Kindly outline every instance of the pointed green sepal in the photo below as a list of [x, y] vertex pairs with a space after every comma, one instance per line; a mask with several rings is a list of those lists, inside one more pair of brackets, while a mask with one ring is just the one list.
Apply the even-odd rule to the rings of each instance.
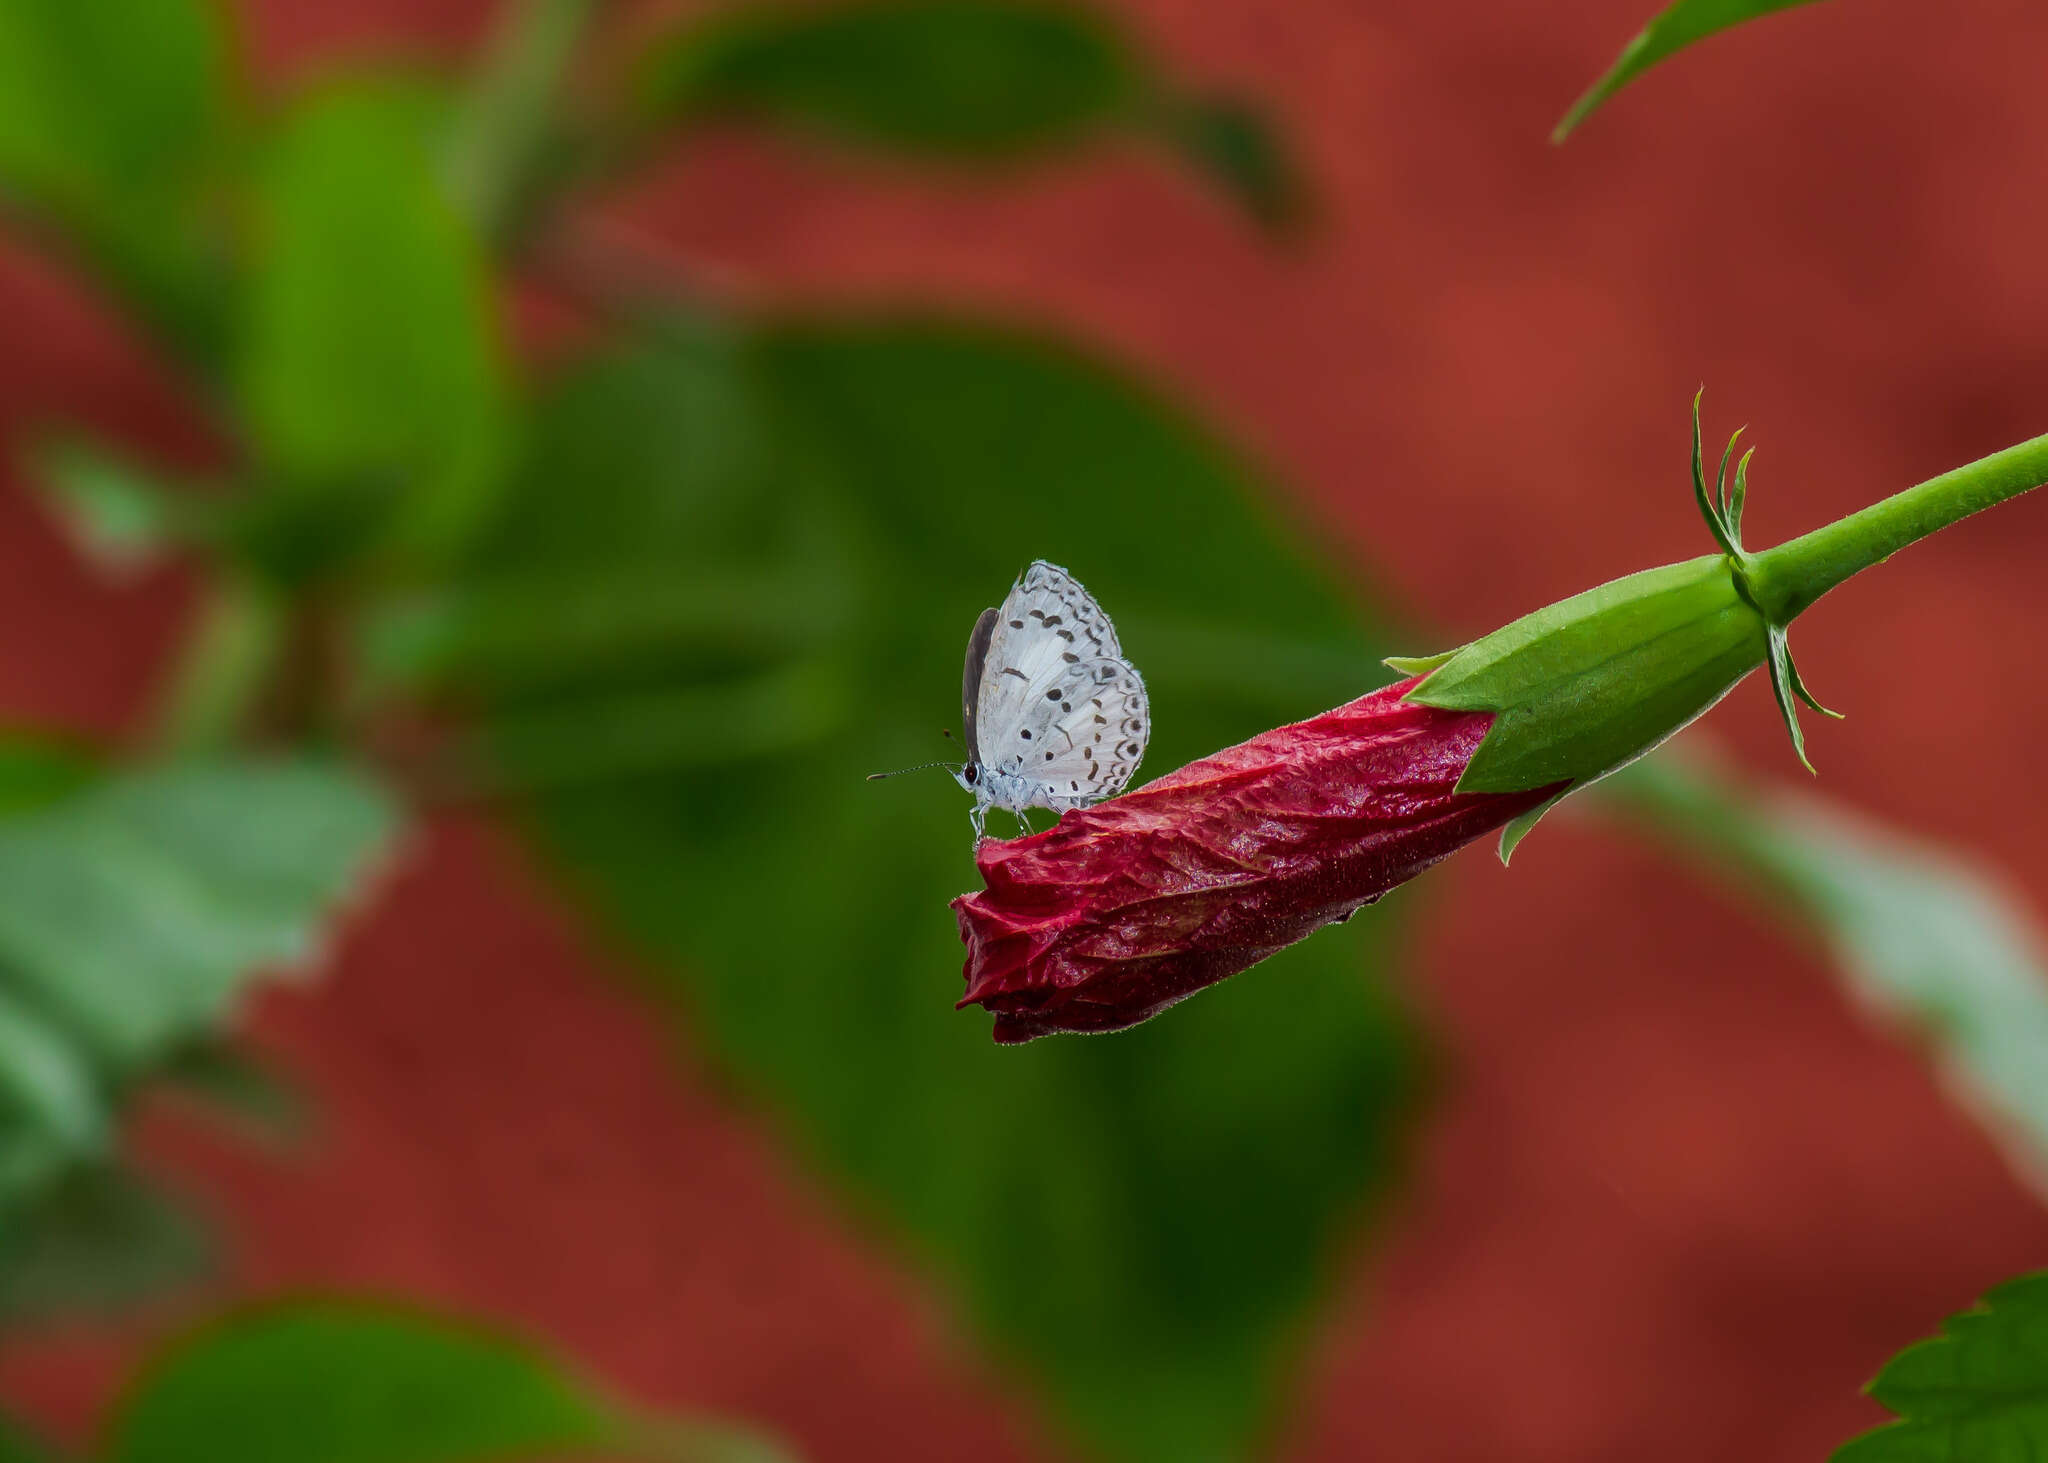
[[1752, 446], [1745, 451], [1737, 463], [1733, 485], [1729, 495], [1726, 514], [1726, 521], [1732, 537], [1739, 546], [1741, 542], [1742, 524], [1747, 492], [1747, 469], [1756, 449]]
[[1786, 668], [1791, 689], [1800, 700], [1817, 713], [1833, 719], [1845, 719], [1845, 713], [1833, 710], [1819, 703], [1805, 685], [1790, 652], [1788, 643], [1786, 650]]
[[1418, 657], [1392, 656], [1383, 659], [1382, 664], [1404, 675], [1423, 675], [1435, 670], [1459, 654], [1463, 646], [1449, 651]]
[[1806, 753], [1802, 729], [1797, 716], [1797, 703], [1792, 686], [1793, 675], [1786, 630], [1779, 626], [1770, 626], [1768, 633], [1768, 655], [1767, 664], [1772, 690], [1781, 716], [1798, 758], [1811, 774], [1816, 771]]
[[[1700, 410], [1703, 386], [1693, 400], [1693, 423], [1691, 457], [1691, 472], [1696, 501], [1701, 516], [1724, 553], [1736, 560], [1742, 559], [1742, 551], [1738, 541], [1732, 536], [1724, 517], [1723, 496], [1719, 476], [1711, 493], [1705, 478]], [[1727, 456], [1725, 451], [1721, 471], [1725, 475]]]
[[1535, 807], [1519, 815], [1502, 829], [1498, 846], [1498, 855], [1503, 866], [1509, 865], [1513, 854], [1519, 844], [1544, 816], [1575, 788], [1568, 786]]

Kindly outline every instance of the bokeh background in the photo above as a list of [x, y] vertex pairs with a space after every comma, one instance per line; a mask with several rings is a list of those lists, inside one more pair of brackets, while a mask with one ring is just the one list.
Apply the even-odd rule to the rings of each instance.
[[[1667, 63], [1556, 148], [1549, 127], [1645, 17], [1644, 0], [1474, 6], [1388, 0], [1118, 0], [1110, 7], [1174, 72], [1258, 101], [1297, 157], [1314, 202], [1306, 226], [1278, 241], [1146, 148], [1107, 145], [981, 181], [831, 155], [747, 127], [713, 128], [585, 204], [596, 235], [746, 306], [936, 304], [1047, 328], [1133, 367], [1250, 454], [1360, 593], [1436, 648], [1607, 577], [1701, 551], [1684, 465], [1689, 397], [1703, 381], [1710, 421], [1751, 424], [1754, 540], [1770, 542], [2048, 426], [2047, 13], [2020, 0], [1839, 0], [1738, 29]], [[1266, 1431], [1281, 1459], [1811, 1459], [1882, 1416], [1857, 1390], [1892, 1351], [2048, 1250], [2048, 1214], [1917, 1058], [1846, 1001], [1819, 951], [1650, 844], [1588, 818], [1552, 818], [1506, 870], [1481, 846], [1405, 894], [1410, 943], [1392, 976], [1427, 1041], [1425, 1097], [1391, 1197], [1346, 1227]], [[47, 1328], [0, 1339], [0, 1392], [61, 1435], [87, 1431], [152, 1335], [227, 1298], [302, 1289], [399, 1294], [512, 1323], [636, 1396], [759, 1419], [817, 1460], [1052, 1460], [1076, 1455], [1035, 1389], [976, 1342], [890, 1219], [823, 1178], [774, 1106], [657, 1017], [635, 953], [600, 929], [495, 816], [435, 815], [341, 922], [324, 979], [257, 1003], [254, 1041], [306, 1087], [319, 1117], [310, 1141], [287, 1155], [248, 1149], [147, 1110], [136, 1141], [224, 1226], [231, 1263], [212, 1290], [125, 1324]], [[1825, 791], [1898, 827], [1973, 852], [2031, 908], [2048, 908], [2038, 642], [2048, 624], [2048, 504], [2025, 501], [1916, 548], [1800, 622], [1801, 665], [1848, 721], [1808, 729]], [[115, 585], [76, 556], [11, 465], [0, 498], [0, 704], [9, 718], [117, 741], [144, 711], [195, 591], [186, 570]], [[211, 450], [159, 360], [64, 267], [0, 236], [0, 428], [62, 418], [191, 463]], [[455, 65], [488, 29], [486, 0], [243, 0], [243, 44], [266, 89], [368, 53]], [[1767, 780], [1798, 774], [1764, 688], [1746, 684], [1711, 720], [1711, 735]], [[1032, 502], [956, 489], [1003, 559], [1037, 555]], [[544, 355], [580, 328], [542, 288], [509, 302], [515, 336]], [[930, 968], [930, 1001], [951, 1002], [955, 968]]]

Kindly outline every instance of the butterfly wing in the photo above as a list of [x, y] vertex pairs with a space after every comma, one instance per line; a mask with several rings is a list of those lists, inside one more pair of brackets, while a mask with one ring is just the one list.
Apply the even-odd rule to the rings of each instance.
[[1064, 570], [1040, 560], [1026, 570], [999, 609], [983, 661], [976, 702], [976, 724], [982, 761], [998, 772], [1030, 780], [1035, 796], [1030, 804], [1061, 808], [1092, 803], [1120, 791], [1137, 768], [1149, 736], [1149, 711], [1141, 676], [1123, 657], [1113, 625], [1094, 599]]
[[991, 607], [981, 613], [970, 636], [965, 659], [963, 693], [963, 729], [965, 752], [968, 765], [980, 762], [977, 727], [981, 682], [993, 635], [999, 622], [997, 608]]

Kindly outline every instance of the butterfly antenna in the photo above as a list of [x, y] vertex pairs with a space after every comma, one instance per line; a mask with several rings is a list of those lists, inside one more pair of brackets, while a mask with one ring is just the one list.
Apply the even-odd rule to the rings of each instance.
[[[934, 761], [898, 770], [869, 774], [867, 780], [881, 780], [908, 772], [941, 768], [954, 769], [956, 765], [949, 761]], [[957, 747], [961, 745], [949, 729], [941, 728], [941, 736]]]
[[952, 768], [956, 765], [947, 761], [935, 761], [895, 770], [868, 774], [867, 780], [881, 780], [906, 773], [935, 768]]

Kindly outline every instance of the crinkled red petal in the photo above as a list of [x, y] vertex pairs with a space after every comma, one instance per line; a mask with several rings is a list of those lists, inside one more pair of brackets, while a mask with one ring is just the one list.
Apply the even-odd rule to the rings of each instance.
[[1013, 1044], [1056, 1032], [1104, 1032], [1127, 1027], [1356, 911], [1464, 845], [1549, 798], [1557, 786], [1509, 794], [1452, 791], [1491, 724], [1491, 713], [1451, 712], [1402, 701], [1413, 680], [1376, 691], [1313, 719], [1273, 730], [1177, 770], [1119, 798], [1065, 814], [1051, 831], [1011, 841], [983, 840], [975, 856], [987, 888], [952, 902], [968, 952], [964, 1004], [979, 1003], [996, 1013], [995, 1040]]

